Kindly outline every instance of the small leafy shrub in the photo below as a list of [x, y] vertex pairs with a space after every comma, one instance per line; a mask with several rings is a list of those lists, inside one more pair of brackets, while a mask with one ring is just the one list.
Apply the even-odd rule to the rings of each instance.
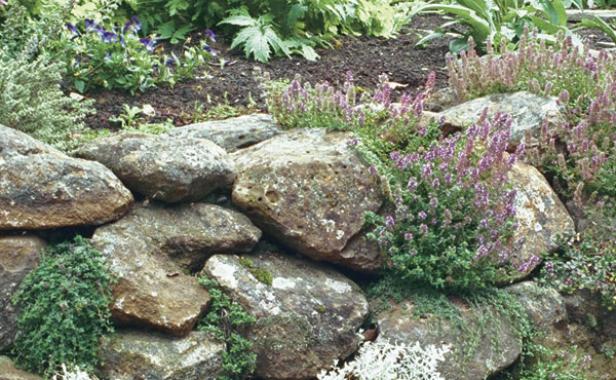
[[318, 380], [345, 380], [349, 379], [366, 380], [395, 380], [399, 379], [412, 380], [428, 379], [433, 380], [444, 380], [445, 378], [439, 373], [438, 368], [439, 363], [445, 360], [445, 356], [449, 351], [449, 346], [438, 347], [431, 345], [423, 347], [417, 342], [413, 345], [394, 343], [381, 339], [375, 342], [367, 342], [362, 345], [356, 357], [351, 361], [330, 371], [323, 371], [317, 376]]
[[256, 363], [256, 355], [251, 351], [252, 343], [242, 335], [243, 331], [256, 321], [254, 317], [245, 311], [243, 307], [226, 296], [216, 282], [204, 276], [198, 278], [199, 283], [207, 289], [212, 299], [208, 312], [199, 323], [198, 330], [210, 332], [226, 343], [226, 350], [223, 356], [223, 373], [218, 380], [240, 380], [251, 374], [254, 370]]
[[370, 235], [387, 251], [392, 267], [404, 277], [410, 280], [428, 283], [435, 287], [463, 289], [482, 288], [494, 283], [498, 277], [498, 267], [507, 263], [513, 225], [515, 191], [511, 190], [507, 182], [507, 174], [516, 160], [516, 155], [506, 153], [510, 133], [511, 119], [505, 115], [497, 115], [493, 121], [484, 118], [463, 133], [454, 135], [432, 143], [427, 149], [404, 154], [395, 151], [391, 153], [387, 169], [396, 211], [386, 216], [370, 214], [367, 221], [377, 227]]
[[64, 69], [63, 63], [53, 62], [46, 53], [31, 60], [25, 53], [15, 57], [8, 54], [4, 49], [0, 48], [0, 124], [28, 133], [34, 137], [62, 149], [68, 149], [71, 145], [71, 140], [73, 135], [83, 130], [83, 121], [86, 115], [90, 110], [90, 102], [81, 102], [65, 95], [59, 87]]
[[267, 85], [267, 103], [269, 111], [283, 128], [324, 128], [330, 130], [353, 131], [361, 138], [363, 145], [368, 146], [368, 156], [376, 155], [377, 161], [372, 160], [375, 165], [379, 165], [380, 160], [388, 160], [389, 153], [395, 150], [413, 150], [437, 137], [437, 128], [433, 125], [418, 127], [426, 130], [422, 139], [413, 139], [415, 129], [420, 124], [424, 100], [433, 89], [435, 81], [434, 73], [430, 74], [424, 89], [414, 97], [408, 94], [402, 95], [398, 103], [394, 102], [391, 88], [388, 83], [388, 75], [381, 75], [376, 90], [372, 93], [356, 86], [350, 71], [339, 88], [327, 82], [312, 85], [308, 82], [302, 83], [300, 77], [296, 78], [288, 85], [277, 83]]
[[101, 254], [91, 246], [87, 240], [77, 236], [73, 241], [65, 242], [51, 247], [42, 254], [39, 266], [24, 279], [13, 301], [22, 309], [17, 322], [18, 332], [14, 346], [14, 352], [17, 363], [28, 370], [51, 375], [63, 364], [88, 370], [92, 369], [96, 364], [100, 337], [113, 331], [110, 319], [111, 286], [112, 280]]
[[61, 62], [56, 62], [48, 52], [54, 36], [59, 36], [60, 24], [57, 20], [59, 13], [50, 13], [39, 19], [32, 19], [22, 5], [11, 3], [7, 12], [8, 18], [4, 23], [0, 23], [0, 124], [31, 134], [36, 138], [62, 149], [67, 149], [71, 147], [73, 135], [84, 130], [83, 120], [90, 111], [91, 102], [77, 100], [65, 95], [60, 86], [65, 69]]
[[209, 46], [190, 47], [185, 50], [181, 60], [173, 52], [169, 55], [160, 55], [155, 52], [156, 41], [154, 37], [140, 38], [138, 34], [142, 23], [134, 16], [120, 29], [114, 27], [109, 30], [90, 19], [86, 19], [82, 29], [70, 23], [66, 26], [70, 35], [66, 39], [61, 51], [69, 57], [68, 73], [73, 80], [74, 87], [81, 92], [93, 87], [127, 90], [131, 92], [142, 91], [164, 83], [172, 85], [178, 81], [191, 78], [195, 73], [211, 56]]

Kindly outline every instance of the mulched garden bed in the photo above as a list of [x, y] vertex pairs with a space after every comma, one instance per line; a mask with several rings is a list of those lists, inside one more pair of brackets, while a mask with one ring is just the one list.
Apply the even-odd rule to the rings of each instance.
[[[265, 109], [258, 82], [254, 78], [255, 68], [268, 73], [272, 79], [292, 79], [299, 74], [305, 80], [315, 83], [326, 81], [334, 83], [344, 80], [347, 72], [352, 71], [356, 84], [368, 88], [374, 88], [381, 73], [388, 73], [390, 81], [401, 84], [396, 90], [413, 92], [424, 83], [429, 72], [436, 71], [438, 88], [448, 85], [445, 66], [449, 39], [437, 39], [426, 48], [419, 48], [414, 45], [429, 30], [433, 30], [444, 22], [443, 17], [436, 15], [416, 16], [412, 22], [397, 38], [389, 39], [345, 36], [336, 41], [334, 48], [317, 50], [321, 58], [313, 63], [298, 57], [273, 59], [268, 65], [245, 59], [240, 53], [228, 50], [228, 45], [220, 44], [215, 46], [219, 55], [211, 61], [204, 76], [187, 82], [179, 83], [173, 87], [161, 87], [133, 95], [118, 91], [99, 91], [87, 95], [95, 100], [96, 114], [89, 116], [86, 122], [89, 127], [96, 129], [104, 128], [117, 129], [118, 125], [109, 121], [110, 117], [120, 114], [125, 104], [136, 106], [151, 105], [156, 111], [156, 116], [147, 120], [153, 122], [169, 120], [176, 126], [192, 123], [196, 104], [201, 104], [203, 112], [218, 104], [227, 104], [244, 107], [253, 101], [258, 109]], [[609, 40], [602, 32], [584, 30], [579, 33], [592, 48], [599, 48]], [[222, 58], [227, 63], [221, 67], [217, 58]], [[178, 46], [166, 48], [178, 50]]]
[[124, 104], [139, 106], [146, 104], [153, 106], [157, 113], [155, 120], [171, 120], [176, 125], [183, 125], [191, 122], [195, 103], [203, 103], [206, 110], [213, 105], [227, 102], [232, 105], [247, 105], [252, 98], [260, 109], [265, 107], [260, 97], [261, 91], [253, 73], [256, 67], [269, 73], [272, 79], [292, 79], [299, 73], [303, 79], [314, 83], [327, 80], [333, 83], [343, 80], [348, 71], [352, 71], [357, 84], [369, 88], [374, 87], [380, 74], [387, 73], [391, 81], [407, 86], [399, 90], [412, 91], [424, 83], [429, 72], [434, 70], [437, 74], [437, 86], [446, 86], [445, 56], [448, 51], [448, 41], [444, 39], [435, 41], [427, 49], [420, 49], [414, 46], [426, 29], [432, 29], [441, 24], [443, 20], [440, 16], [417, 17], [396, 39], [386, 39], [363, 37], [342, 37], [333, 49], [322, 49], [318, 51], [321, 58], [313, 63], [300, 58], [276, 59], [265, 65], [244, 59], [242, 55], [228, 51], [228, 46], [218, 45], [219, 54], [229, 63], [222, 68], [213, 65], [218, 61], [213, 59], [205, 77], [178, 84], [174, 88], [162, 87], [134, 95], [115, 91], [103, 91], [89, 95], [96, 100], [96, 114], [89, 117], [86, 123], [92, 128], [118, 128], [107, 120], [121, 113]]

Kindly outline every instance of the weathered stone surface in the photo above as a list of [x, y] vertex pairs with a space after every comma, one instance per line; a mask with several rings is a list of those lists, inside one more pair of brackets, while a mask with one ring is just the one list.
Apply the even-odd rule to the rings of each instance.
[[549, 331], [552, 326], [567, 319], [567, 312], [565, 306], [565, 302], [563, 298], [556, 289], [539, 286], [534, 281], [525, 281], [513, 285], [506, 288], [506, 291], [515, 296], [527, 312], [535, 327], [542, 331]]
[[76, 152], [79, 157], [101, 162], [111, 169], [130, 189], [147, 197], [167, 202], [193, 201], [202, 199], [216, 189], [231, 185], [234, 179], [234, 170], [232, 162], [224, 150], [209, 140], [188, 137], [150, 136], [139, 134], [127, 134], [97, 140]]
[[489, 118], [499, 112], [506, 113], [512, 116], [512, 143], [519, 143], [527, 133], [537, 137], [544, 119], [550, 123], [554, 123], [563, 118], [556, 98], [548, 98], [522, 91], [508, 94], [495, 94], [473, 99], [442, 111], [440, 115], [445, 127], [462, 129], [478, 121], [483, 111], [487, 108]]
[[[207, 261], [203, 272], [220, 283], [225, 292], [245, 307], [258, 320], [249, 332], [249, 337], [254, 343], [254, 350], [257, 354], [256, 377], [268, 379], [305, 379], [314, 378], [320, 369], [331, 366], [335, 360], [347, 357], [357, 349], [360, 340], [356, 333], [368, 315], [368, 304], [359, 287], [339, 273], [314, 263], [283, 255], [276, 252], [261, 252], [254, 255], [214, 255]], [[265, 273], [271, 275], [271, 285], [260, 281]]]
[[261, 231], [251, 223], [247, 217], [236, 211], [215, 205], [203, 203], [196, 203], [176, 205], [166, 205], [153, 203], [145, 207], [136, 207], [122, 219], [111, 226], [101, 229], [101, 231], [112, 231], [123, 237], [136, 237], [147, 244], [149, 252], [159, 256], [167, 256], [184, 269], [195, 271], [200, 270], [208, 257], [216, 253], [235, 253], [248, 252], [254, 247], [261, 237]]
[[20, 132], [0, 126], [0, 230], [21, 229], [31, 230], [83, 225], [97, 225], [118, 219], [128, 210], [132, 203], [132, 195], [108, 169], [98, 163], [71, 158], [54, 149], [43, 144]]
[[[169, 256], [174, 256], [179, 263], [187, 265], [202, 262], [214, 249], [226, 250], [235, 247], [239, 250], [247, 250], [258, 238], [258, 231], [235, 213], [206, 204], [192, 204], [173, 209], [156, 206], [137, 209], [119, 222], [96, 229], [92, 242], [103, 254], [109, 263], [112, 272], [118, 279], [113, 291], [112, 313], [118, 323], [132, 325], [147, 326], [176, 335], [185, 335], [190, 331], [207, 305], [210, 298], [207, 292], [194, 277], [184, 274], [182, 267]], [[227, 232], [229, 236], [213, 236]]]
[[365, 272], [374, 273], [383, 268], [384, 258], [382, 251], [377, 242], [374, 241], [367, 238], [364, 232], [361, 232], [351, 239], [340, 254], [340, 262], [347, 263], [351, 263], [350, 267]]
[[286, 245], [314, 259], [338, 263], [357, 270], [367, 270], [363, 263], [343, 257], [341, 253], [349, 241], [362, 229], [365, 211], [378, 211], [384, 201], [379, 177], [371, 172], [368, 165], [362, 162], [349, 143], [353, 136], [347, 133], [327, 133], [321, 129], [308, 130], [296, 130], [279, 135], [261, 143], [233, 154], [238, 172], [232, 195], [232, 202], [246, 212], [256, 224]]
[[9, 358], [4, 356], [0, 356], [0, 380], [43, 380], [42, 378], [36, 375], [17, 369], [13, 363]]
[[460, 102], [459, 101], [453, 89], [449, 87], [445, 87], [437, 90], [430, 94], [425, 103], [424, 106], [427, 110], [434, 112], [439, 112], [456, 105]]
[[512, 281], [522, 279], [535, 269], [544, 253], [552, 251], [558, 248], [558, 237], [565, 237], [575, 235], [575, 225], [567, 210], [541, 173], [535, 168], [529, 165], [517, 162], [509, 173], [509, 180], [516, 192], [515, 203], [516, 213], [514, 219], [517, 225], [514, 231], [514, 249], [509, 261], [517, 269], [509, 273], [507, 280]]
[[159, 380], [216, 380], [222, 369], [222, 354], [225, 349], [224, 343], [216, 340], [205, 332], [194, 331], [184, 338], [173, 338], [150, 333], [131, 331], [121, 331], [113, 336], [103, 340], [100, 356], [101, 360], [101, 374], [104, 379], [117, 380], [132, 380], [136, 379]]
[[0, 125], [0, 157], [5, 159], [10, 156], [19, 155], [30, 155], [44, 153], [58, 154], [62, 155], [62, 153], [54, 148], [35, 139], [24, 133], [17, 130]]
[[511, 365], [519, 356], [522, 350], [522, 340], [515, 331], [512, 323], [508, 318], [489, 306], [455, 305], [461, 318], [457, 321], [433, 314], [423, 315], [419, 317], [413, 314], [414, 304], [410, 301], [405, 301], [375, 315], [379, 323], [380, 334], [378, 338], [412, 345], [419, 341], [423, 345], [450, 346], [450, 352], [446, 354], [444, 361], [439, 364], [439, 371], [445, 379], [468, 380], [476, 380], [485, 379]]
[[239, 149], [247, 147], [268, 139], [276, 135], [280, 132], [271, 116], [266, 114], [252, 114], [221, 120], [193, 124], [173, 129], [168, 134], [169, 136], [185, 138], [201, 138], [210, 140], [223, 148], [228, 152], [233, 152]]
[[45, 243], [42, 239], [29, 235], [22, 236], [8, 236], [0, 237], [0, 351], [4, 350], [13, 342], [16, 331], [16, 325], [17, 311], [12, 304], [11, 299], [24, 277], [29, 273], [38, 265], [40, 251], [45, 248]]

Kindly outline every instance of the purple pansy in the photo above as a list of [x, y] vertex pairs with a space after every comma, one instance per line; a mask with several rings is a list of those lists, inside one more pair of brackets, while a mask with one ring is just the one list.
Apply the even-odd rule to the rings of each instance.
[[216, 37], [217, 37], [214, 31], [210, 29], [206, 29], [204, 32], [205, 36], [212, 42], [216, 42]]
[[156, 42], [153, 39], [149, 38], [145, 37], [147, 38], [141, 38], [139, 41], [144, 45], [147, 50], [147, 51], [152, 52], [154, 51]]

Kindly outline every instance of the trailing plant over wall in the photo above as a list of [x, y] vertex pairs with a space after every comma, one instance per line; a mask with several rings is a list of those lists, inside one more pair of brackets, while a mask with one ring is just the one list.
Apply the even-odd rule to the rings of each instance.
[[507, 175], [518, 155], [506, 153], [510, 133], [511, 119], [505, 115], [497, 115], [494, 120], [483, 119], [463, 132], [432, 143], [424, 150], [405, 154], [395, 151], [391, 153], [386, 172], [390, 179], [395, 212], [384, 216], [369, 214], [368, 222], [376, 227], [370, 235], [386, 250], [393, 269], [408, 280], [424, 282], [438, 288], [450, 288], [462, 290], [482, 288], [493, 284], [498, 279], [498, 268], [507, 264], [513, 227], [515, 193], [507, 183]]
[[42, 254], [39, 266], [24, 279], [14, 297], [14, 301], [21, 311], [17, 323], [18, 331], [13, 351], [18, 364], [24, 368], [50, 376], [63, 365], [89, 370], [93, 369], [98, 360], [99, 340], [103, 335], [111, 333], [113, 329], [110, 320], [111, 314], [109, 309], [112, 279], [104, 260], [100, 253], [92, 247], [86, 239], [78, 236], [74, 240], [54, 245]]
[[587, 289], [601, 294], [606, 306], [613, 308], [616, 285], [613, 264], [616, 258], [613, 226], [615, 222], [613, 212], [616, 202], [616, 132], [613, 127], [616, 121], [616, 55], [605, 52], [595, 54], [573, 45], [570, 39], [565, 39], [560, 45], [547, 46], [524, 35], [517, 51], [502, 48], [498, 55], [489, 48], [489, 54], [480, 58], [474, 50], [461, 54], [460, 59], [448, 58], [450, 83], [460, 99], [467, 99], [493, 92], [528, 91], [541, 95], [558, 97], [566, 119], [556, 124], [544, 123], [538, 135], [527, 141], [528, 148], [525, 159], [542, 171], [559, 194], [576, 213], [580, 235], [547, 261], [542, 272], [546, 281], [555, 285], [564, 291]]
[[541, 282], [554, 286], [564, 293], [574, 293], [580, 290], [588, 290], [597, 294], [601, 297], [604, 306], [609, 310], [616, 310], [616, 200], [614, 198], [602, 202], [599, 208], [595, 207], [588, 209], [589, 225], [584, 229], [584, 233], [566, 243], [562, 251], [550, 255], [546, 260], [541, 272]]

